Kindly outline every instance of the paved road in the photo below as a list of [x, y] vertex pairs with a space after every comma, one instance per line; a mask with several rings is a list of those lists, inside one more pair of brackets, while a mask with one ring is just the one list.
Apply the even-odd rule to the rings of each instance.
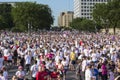
[[[76, 73], [72, 71], [68, 71], [67, 73], [66, 80], [77, 80], [75, 74]], [[14, 67], [8, 71], [9, 75], [9, 77], [8, 75], [9, 80], [11, 80], [13, 75], [15, 75], [16, 70], [17, 72], [17, 67], [16, 66]], [[29, 80], [33, 80], [29, 77], [31, 76], [26, 76]]]

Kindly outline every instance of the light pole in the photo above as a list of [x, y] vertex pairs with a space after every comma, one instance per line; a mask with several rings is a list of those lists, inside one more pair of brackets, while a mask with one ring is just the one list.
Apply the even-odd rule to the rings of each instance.
[[96, 23], [96, 21], [94, 21], [95, 25], [95, 32], [97, 32]]
[[30, 30], [30, 24], [28, 22], [28, 36], [30, 33], [29, 28]]

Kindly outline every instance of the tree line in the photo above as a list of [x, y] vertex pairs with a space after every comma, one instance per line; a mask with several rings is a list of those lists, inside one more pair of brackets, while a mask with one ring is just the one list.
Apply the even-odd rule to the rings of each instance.
[[105, 3], [96, 4], [94, 7], [92, 15], [93, 16], [93, 20], [84, 19], [78, 18], [74, 19], [70, 24], [71, 27], [79, 30], [90, 31], [96, 31], [96, 30], [98, 31], [102, 29], [105, 29], [106, 31], [107, 32], [109, 28], [113, 28], [115, 34], [116, 30], [116, 28], [120, 28], [120, 0], [109, 0], [107, 4]]
[[29, 29], [35, 30], [44, 29], [49, 29], [53, 23], [54, 18], [53, 18], [51, 9], [50, 9], [48, 5], [39, 4], [31, 2], [18, 2], [16, 3], [12, 6], [11, 4], [7, 4], [7, 3], [0, 4], [0, 29], [4, 30], [5, 29], [13, 30], [18, 31], [25, 31]]

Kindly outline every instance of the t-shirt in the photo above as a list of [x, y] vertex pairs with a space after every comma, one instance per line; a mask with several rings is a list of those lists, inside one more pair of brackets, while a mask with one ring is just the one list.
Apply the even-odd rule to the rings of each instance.
[[31, 64], [31, 56], [30, 55], [26, 55], [25, 58], [25, 64]]
[[4, 59], [2, 58], [0, 58], [0, 70], [2, 68]]
[[4, 76], [0, 76], [0, 80], [5, 80]]
[[92, 73], [90, 69], [87, 69], [85, 72], [85, 80], [91, 80], [92, 76]]
[[58, 72], [53, 72], [50, 74], [51, 78], [57, 78], [59, 74]]
[[30, 71], [31, 69], [32, 75], [32, 77], [36, 77], [37, 72], [38, 70], [38, 66], [36, 65], [32, 65]]
[[70, 59], [72, 60], [76, 60], [76, 56], [74, 52], [73, 51], [70, 55]]
[[86, 71], [85, 70], [87, 64], [87, 60], [83, 60], [82, 65], [82, 71]]
[[24, 78], [25, 74], [25, 72], [23, 71], [17, 71], [16, 74], [17, 77], [20, 78]]
[[9, 72], [5, 71], [4, 70], [3, 75], [5, 79], [6, 80], [8, 80], [8, 73]]
[[4, 56], [9, 56], [9, 51], [10, 50], [6, 49], [4, 51]]
[[97, 61], [97, 54], [94, 53], [90, 56], [92, 57], [92, 61]]
[[49, 74], [45, 71], [41, 72], [37, 72], [36, 76], [36, 80], [47, 80], [47, 75]]
[[110, 76], [109, 80], [114, 80], [114, 73], [112, 72], [108, 73], [110, 74]]

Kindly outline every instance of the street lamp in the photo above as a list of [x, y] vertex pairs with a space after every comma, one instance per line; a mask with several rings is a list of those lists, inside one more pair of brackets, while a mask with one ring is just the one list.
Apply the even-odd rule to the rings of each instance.
[[95, 32], [97, 32], [96, 23], [96, 21], [94, 21], [95, 25]]
[[30, 26], [29, 22], [28, 25], [28, 36], [30, 32], [30, 30], [29, 32]]

